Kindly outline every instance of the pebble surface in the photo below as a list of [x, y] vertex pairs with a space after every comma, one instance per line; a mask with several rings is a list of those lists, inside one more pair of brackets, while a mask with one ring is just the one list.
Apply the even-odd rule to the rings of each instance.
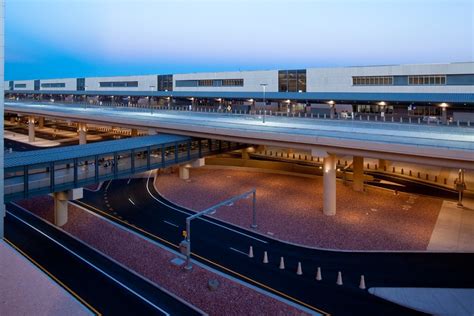
[[[175, 173], [163, 174], [156, 178], [155, 187], [164, 197], [178, 204], [194, 210], [202, 210], [253, 188], [257, 188], [257, 214], [258, 232], [286, 241], [308, 246], [335, 249], [358, 250], [426, 250], [442, 204], [440, 199], [402, 193], [395, 195], [391, 191], [368, 187], [366, 192], [356, 192], [341, 182], [337, 181], [337, 214], [333, 216], [323, 215], [323, 177], [306, 177], [225, 169], [211, 169], [201, 168], [190, 170], [190, 180], [182, 181]], [[232, 206], [222, 207], [212, 216], [245, 228], [250, 228], [252, 216], [251, 199], [235, 202]]]

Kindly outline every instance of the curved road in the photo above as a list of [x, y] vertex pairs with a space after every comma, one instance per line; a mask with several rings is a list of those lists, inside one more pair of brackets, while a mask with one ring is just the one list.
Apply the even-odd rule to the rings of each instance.
[[[474, 265], [474, 254], [363, 252], [349, 252], [318, 250], [291, 245], [209, 218], [192, 221], [192, 244], [193, 258], [219, 270], [318, 312], [340, 315], [349, 314], [379, 314], [389, 315], [410, 314], [415, 312], [375, 297], [358, 288], [360, 275], [365, 275], [367, 287], [437, 287], [470, 288], [474, 287], [474, 277], [471, 272]], [[130, 180], [118, 180], [103, 186], [99, 192], [87, 192], [79, 204], [137, 232], [175, 249], [182, 239], [181, 234], [185, 227], [185, 218], [192, 213], [165, 200], [155, 191], [151, 179], [134, 179]], [[314, 279], [317, 266], [322, 268], [323, 280], [318, 282]], [[299, 276], [295, 273], [298, 261], [302, 261], [304, 275]], [[342, 271], [344, 286], [336, 285], [337, 271]], [[280, 255], [285, 257], [286, 270], [278, 269]], [[262, 263], [263, 251], [268, 251], [270, 264]], [[253, 246], [255, 255], [253, 259], [246, 256], [249, 246]], [[108, 198], [109, 207], [104, 200], [104, 193]], [[148, 233], [144, 233], [132, 226], [134, 225]]]

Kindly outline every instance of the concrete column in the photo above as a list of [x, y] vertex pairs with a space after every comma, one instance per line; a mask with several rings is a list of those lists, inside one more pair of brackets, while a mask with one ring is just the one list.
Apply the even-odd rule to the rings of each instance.
[[384, 170], [383, 169], [385, 168], [383, 167], [388, 167], [389, 163], [390, 162], [384, 159], [379, 159], [378, 162], [378, 169]]
[[75, 200], [83, 198], [83, 188], [77, 188], [66, 191], [56, 192], [52, 194], [54, 201], [54, 224], [58, 226], [62, 226], [67, 223], [68, 219], [68, 201]]
[[364, 191], [364, 158], [359, 156], [354, 156], [353, 159], [353, 190], [356, 191]]
[[332, 104], [330, 106], [330, 119], [334, 119], [335, 115], [335, 106], [336, 105]]
[[87, 143], [87, 124], [85, 123], [78, 123], [78, 127], [79, 141], [79, 145], [82, 145]]
[[241, 158], [244, 159], [249, 159], [249, 154], [247, 150], [248, 149], [243, 149], [241, 150], [242, 156]]
[[131, 136], [133, 137], [137, 137], [138, 135], [138, 130], [136, 129], [131, 129]]
[[447, 124], [447, 112], [446, 107], [442, 107], [441, 120], [442, 124]]
[[39, 127], [40, 129], [44, 128], [44, 124], [45, 118], [43, 117], [39, 117], [39, 121], [38, 124], [39, 122]]
[[31, 143], [35, 141], [35, 121], [34, 117], [28, 117], [28, 141]]
[[336, 215], [336, 164], [337, 160], [335, 155], [329, 154], [324, 158], [323, 165], [323, 181], [324, 185], [323, 202], [323, 213], [326, 215]]
[[188, 180], [189, 178], [189, 167], [186, 165], [181, 165], [183, 166], [179, 166], [179, 178], [183, 180]]
[[57, 226], [62, 226], [67, 223], [68, 217], [68, 200], [67, 195], [62, 192], [55, 192], [57, 193], [53, 193], [54, 201], [54, 224]]

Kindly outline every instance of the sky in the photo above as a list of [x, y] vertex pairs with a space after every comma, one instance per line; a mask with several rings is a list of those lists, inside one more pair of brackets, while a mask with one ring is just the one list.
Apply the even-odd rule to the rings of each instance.
[[474, 60], [474, 0], [5, 0], [5, 80], [147, 74], [156, 74], [216, 71], [270, 69], [288, 69], [318, 67], [455, 62]]

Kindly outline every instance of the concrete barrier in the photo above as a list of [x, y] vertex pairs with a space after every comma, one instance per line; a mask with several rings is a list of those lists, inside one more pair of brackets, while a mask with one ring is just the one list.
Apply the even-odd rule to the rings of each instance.
[[342, 275], [341, 271], [338, 271], [337, 279], [336, 284], [339, 285], [343, 285], [342, 276]]
[[367, 289], [366, 288], [365, 282], [365, 278], [364, 275], [361, 275], [360, 280], [359, 288], [363, 290]]
[[248, 253], [249, 258], [253, 258], [254, 257], [253, 248], [251, 245], [249, 249], [249, 255]]
[[298, 262], [297, 273], [296, 271], [297, 275], [301, 275], [303, 274], [302, 269], [301, 262]]
[[317, 281], [321, 281], [322, 280], [322, 276], [321, 269], [320, 267], [317, 267], [316, 279]]
[[268, 257], [267, 251], [264, 251], [263, 263], [265, 263], [265, 264], [269, 262]]
[[279, 269], [281, 269], [281, 270], [285, 269], [284, 257], [282, 257], [281, 256], [280, 261]]

